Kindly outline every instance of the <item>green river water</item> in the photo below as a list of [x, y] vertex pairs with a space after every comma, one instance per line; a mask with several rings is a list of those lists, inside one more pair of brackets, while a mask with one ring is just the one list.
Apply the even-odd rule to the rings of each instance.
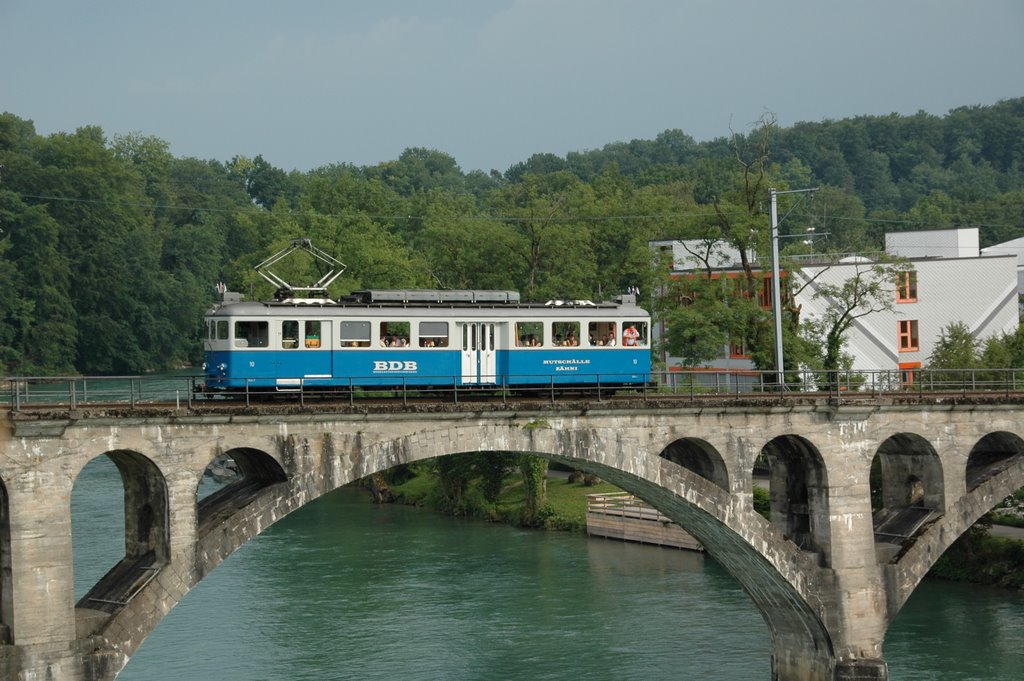
[[[221, 681], [357, 679], [407, 681], [521, 679], [657, 680], [662, 679], [768, 679], [770, 638], [764, 622], [733, 579], [702, 554], [447, 518], [421, 509], [373, 505], [360, 490], [340, 490], [291, 514], [243, 547], [195, 588], [147, 640], [119, 677], [126, 681], [182, 679]], [[1024, 677], [1024, 597], [1016, 593], [928, 580], [917, 591], [889, 631], [885, 652], [894, 681], [1018, 681]], [[104, 456], [90, 464], [77, 480], [73, 496], [76, 592], [79, 597], [123, 554], [121, 488], [117, 471]]]

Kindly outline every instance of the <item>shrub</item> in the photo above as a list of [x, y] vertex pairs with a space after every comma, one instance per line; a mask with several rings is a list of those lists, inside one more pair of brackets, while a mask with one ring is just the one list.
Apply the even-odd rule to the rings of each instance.
[[771, 503], [770, 492], [766, 489], [756, 485], [753, 488], [753, 506], [755, 511], [770, 521], [770, 509]]

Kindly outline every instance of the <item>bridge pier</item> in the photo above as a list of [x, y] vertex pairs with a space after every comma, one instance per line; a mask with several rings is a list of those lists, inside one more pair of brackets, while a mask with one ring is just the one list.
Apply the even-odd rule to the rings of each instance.
[[771, 663], [772, 681], [836, 681], [834, 674], [834, 661], [830, 655], [811, 649], [806, 640], [798, 641], [776, 639], [773, 641], [772, 658]]
[[881, 659], [862, 659], [857, 661], [837, 663], [833, 681], [888, 681], [888, 670], [886, 662]]
[[5, 480], [8, 505], [7, 519], [9, 540], [4, 561], [11, 567], [4, 600], [11, 612], [6, 631], [11, 646], [6, 655], [0, 655], [0, 674], [3, 678], [83, 680], [82, 652], [77, 637], [73, 585], [73, 561], [70, 519], [70, 482], [54, 460], [38, 466], [35, 474]]
[[856, 470], [866, 470], [870, 465], [870, 458], [863, 459], [853, 447], [851, 452], [839, 444], [840, 452], [832, 452], [834, 458], [846, 462], [850, 470], [836, 466], [830, 473], [828, 496], [829, 549], [822, 558], [821, 583], [815, 594], [820, 601], [819, 607], [835, 653], [834, 681], [885, 681], [888, 677], [887, 667], [881, 658], [886, 631], [891, 620], [887, 602], [884, 576], [876, 554], [870, 498], [870, 489], [866, 476], [856, 476]]
[[84, 676], [81, 653], [65, 644], [59, 644], [55, 646], [33, 645], [24, 645], [12, 646], [12, 651], [0, 658], [0, 677], [7, 679], [47, 679], [77, 681], [92, 681]]
[[807, 640], [799, 641], [788, 640], [784, 641], [776, 640], [773, 645], [772, 658], [772, 681], [889, 681], [887, 663], [883, 659], [868, 657], [839, 661], [825, 651], [817, 650], [807, 644]]

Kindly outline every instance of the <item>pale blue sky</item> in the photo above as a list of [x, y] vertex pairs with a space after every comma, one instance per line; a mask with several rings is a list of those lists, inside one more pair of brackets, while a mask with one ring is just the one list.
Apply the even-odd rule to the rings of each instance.
[[396, 158], [406, 147], [428, 147], [452, 154], [464, 170], [503, 170], [539, 151], [557, 154], [599, 148], [610, 142], [649, 138], [675, 127], [701, 141], [745, 130], [767, 110], [783, 124], [873, 114], [928, 112], [941, 115], [956, 107], [1024, 96], [1024, 0], [496, 0], [247, 0], [0, 0], [0, 109], [34, 121], [41, 135], [96, 123], [108, 134], [139, 132], [167, 140], [173, 154], [225, 161], [236, 155], [262, 156], [277, 167], [304, 170], [335, 162], [369, 165]]

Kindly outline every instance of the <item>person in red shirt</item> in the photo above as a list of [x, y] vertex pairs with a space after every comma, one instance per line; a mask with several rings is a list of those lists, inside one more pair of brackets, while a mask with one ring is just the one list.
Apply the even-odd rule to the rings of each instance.
[[623, 342], [624, 346], [634, 346], [638, 345], [639, 333], [635, 327], [636, 326], [631, 324], [623, 333]]

